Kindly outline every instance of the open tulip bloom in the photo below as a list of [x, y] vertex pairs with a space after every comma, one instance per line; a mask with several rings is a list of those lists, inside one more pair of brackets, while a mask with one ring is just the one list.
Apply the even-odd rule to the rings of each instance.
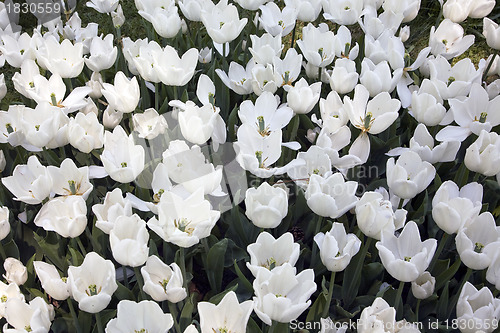
[[117, 333], [258, 333], [307, 332], [415, 333], [441, 330], [480, 333], [498, 332], [500, 273], [500, 7], [495, 0], [104, 0], [28, 1], [0, 0], [0, 179], [0, 331], [7, 333]]

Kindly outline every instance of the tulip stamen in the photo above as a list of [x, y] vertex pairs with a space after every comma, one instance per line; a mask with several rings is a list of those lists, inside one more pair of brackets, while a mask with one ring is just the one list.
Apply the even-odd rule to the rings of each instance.
[[269, 270], [270, 270], [274, 269], [277, 265], [277, 260], [272, 257], [268, 259], [267, 259], [265, 263], [261, 266], [267, 268]]
[[25, 326], [24, 328], [27, 332], [31, 332], [32, 330], [31, 326], [29, 325]]
[[5, 295], [3, 295], [0, 297], [0, 301], [3, 303], [6, 303], [8, 299], [9, 298]]
[[123, 168], [127, 167], [127, 162], [122, 162], [121, 165], [122, 169]]
[[97, 295], [101, 292], [102, 288], [103, 287], [99, 287], [99, 289], [96, 288], [98, 287], [94, 284], [88, 286], [88, 290], [87, 288], [85, 291], [88, 296], [93, 296]]
[[23, 55], [25, 51], [24, 49], [21, 49], [20, 52], [21, 55]]
[[213, 328], [212, 329], [213, 332], [216, 333], [230, 333], [232, 332], [228, 330], [227, 327], [221, 327], [217, 329], [217, 330]]
[[148, 333], [148, 330], [147, 330], [143, 328], [139, 330], [134, 330], [134, 333]]
[[159, 281], [160, 285], [162, 286], [165, 293], [167, 293], [167, 286], [170, 279], [164, 279], [161, 281]]
[[479, 122], [481, 123], [485, 123], [487, 115], [487, 113], [486, 112], [482, 112], [480, 115]]
[[29, 84], [30, 88], [34, 88], [34, 82], [29, 82]]
[[182, 232], [184, 232], [191, 236], [193, 233], [195, 229], [192, 227], [188, 227], [188, 226], [191, 222], [191, 221], [185, 218], [182, 218], [178, 220], [176, 219], [174, 219], [174, 226]]
[[448, 79], [447, 86], [451, 86], [449, 85], [454, 82], [456, 79], [454, 77], [450, 76]]
[[61, 279], [65, 284], [67, 281], [67, 277], [61, 277]]
[[478, 253], [482, 253], [483, 248], [486, 247], [481, 243], [477, 242], [475, 243], [474, 252]]
[[411, 257], [407, 256], [405, 256], [404, 259], [404, 261], [409, 262], [411, 261]]
[[221, 29], [225, 23], [224, 22], [220, 22], [220, 24], [219, 28]]
[[153, 199], [155, 203], [158, 203], [159, 202], [162, 195], [165, 192], [164, 189], [160, 189], [157, 193], [153, 195]]
[[318, 52], [320, 56], [322, 61], [324, 61], [326, 59], [326, 55], [324, 54], [324, 50], [323, 48], [319, 48], [318, 51]]
[[315, 168], [312, 172], [312, 174], [320, 175], [320, 170], [316, 168], [316, 170]]

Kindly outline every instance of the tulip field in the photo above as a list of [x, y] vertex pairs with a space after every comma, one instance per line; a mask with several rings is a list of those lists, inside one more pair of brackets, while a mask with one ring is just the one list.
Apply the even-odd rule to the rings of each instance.
[[500, 332], [500, 6], [493, 0], [7, 0], [0, 2], [0, 258], [0, 331], [7, 333], [289, 333], [333, 333]]

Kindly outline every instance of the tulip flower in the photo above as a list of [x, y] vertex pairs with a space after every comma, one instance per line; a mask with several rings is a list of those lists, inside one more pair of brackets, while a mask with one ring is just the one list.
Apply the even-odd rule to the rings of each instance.
[[5, 259], [3, 266], [5, 273], [3, 276], [8, 283], [14, 283], [19, 286], [25, 283], [28, 277], [27, 273], [27, 269], [22, 262], [14, 258], [10, 257]]
[[47, 170], [53, 181], [52, 191], [57, 194], [66, 196], [73, 195], [80, 195], [85, 199], [87, 199], [94, 186], [89, 181], [89, 173], [87, 165], [78, 169], [73, 160], [66, 158], [61, 164], [59, 168], [52, 166], [48, 166]]
[[31, 60], [35, 60], [36, 56], [35, 52], [36, 48], [34, 40], [29, 34], [25, 32], [17, 39], [9, 35], [5, 34], [1, 37], [3, 44], [4, 45], [0, 45], [0, 50], [5, 57], [5, 59], [11, 66], [15, 67], [20, 68], [25, 61], [29, 59]]
[[[5, 308], [5, 317], [8, 324], [4, 325], [3, 332], [7, 333], [28, 332], [49, 332], [51, 322], [54, 318], [55, 314], [53, 306], [46, 303], [44, 299], [40, 297], [36, 297], [28, 303], [25, 303], [24, 300], [20, 300], [15, 298], [9, 300]], [[8, 328], [9, 324], [13, 329]]]
[[344, 0], [338, 1], [332, 0], [328, 0], [323, 2], [323, 9], [324, 13], [323, 16], [328, 20], [340, 25], [351, 25], [356, 23], [360, 19], [362, 12], [364, 6], [363, 1], [357, 0]]
[[295, 26], [297, 14], [297, 9], [293, 7], [287, 6], [281, 9], [275, 2], [269, 2], [264, 5], [262, 5], [258, 8], [261, 10], [262, 14], [259, 18], [260, 25], [264, 28], [265, 31], [269, 33], [273, 36], [279, 36], [277, 35], [286, 36], [293, 30]]
[[314, 273], [312, 269], [308, 269], [296, 274], [296, 269], [288, 263], [286, 263], [272, 271], [261, 270], [257, 276], [253, 283], [254, 291], [256, 296], [253, 298], [255, 305], [254, 310], [262, 321], [268, 325], [271, 326], [273, 320], [278, 322], [287, 323], [295, 319], [307, 309], [311, 305], [310, 297], [317, 287], [314, 281]]
[[308, 186], [305, 195], [309, 208], [316, 214], [324, 217], [337, 218], [341, 216], [356, 205], [358, 199], [355, 195], [358, 184], [353, 181], [345, 181], [344, 176], [340, 173], [335, 173], [326, 178], [324, 178], [316, 174], [312, 174], [310, 177]]
[[86, 255], [82, 264], [77, 267], [73, 266], [69, 266], [68, 271], [68, 284], [70, 288], [70, 292], [72, 296], [78, 303], [80, 310], [91, 313], [96, 313], [101, 311], [106, 308], [111, 300], [112, 295], [116, 290], [118, 286], [116, 282], [115, 269], [114, 265], [110, 260], [106, 260], [93, 251]]
[[63, 300], [67, 299], [70, 295], [69, 286], [67, 282], [67, 278], [62, 278], [59, 273], [55, 266], [42, 261], [34, 261], [33, 264], [37, 277], [39, 278], [43, 289], [48, 294], [53, 298], [57, 300]]
[[397, 156], [406, 151], [414, 151], [421, 157], [422, 161], [426, 161], [432, 164], [440, 162], [450, 162], [455, 160], [458, 151], [460, 147], [460, 141], [445, 141], [434, 147], [434, 139], [428, 131], [425, 125], [420, 123], [415, 130], [414, 135], [410, 140], [410, 148], [395, 148], [390, 150], [386, 155], [391, 156]]
[[128, 331], [137, 332], [160, 333], [166, 333], [174, 324], [174, 320], [171, 313], [164, 313], [160, 306], [154, 301], [145, 300], [137, 303], [129, 300], [121, 300], [117, 306], [117, 317], [110, 320], [106, 326], [106, 333], [118, 333]]
[[23, 302], [25, 301], [25, 298], [23, 294], [20, 290], [18, 285], [14, 283], [9, 283], [7, 284], [1, 281], [0, 282], [0, 295], [2, 295], [2, 302], [0, 302], [0, 319], [4, 317], [5, 316], [6, 304], [9, 300], [16, 299], [17, 299]]
[[304, 22], [311, 22], [315, 21], [318, 17], [320, 13], [322, 8], [322, 4], [320, 0], [285, 0], [285, 6], [295, 8], [297, 15], [297, 20]]
[[399, 13], [403, 14], [403, 23], [410, 22], [416, 17], [418, 13], [420, 8], [421, 0], [387, 0], [382, 4], [383, 9], [387, 11], [391, 10], [395, 13]]
[[472, 221], [478, 216], [482, 208], [483, 187], [479, 184], [475, 182], [467, 184], [459, 190], [458, 186], [452, 181], [444, 181], [436, 192], [432, 201], [432, 216], [437, 225], [448, 234], [456, 233], [465, 227], [469, 226]]
[[494, 132], [489, 133], [484, 130], [482, 130], [475, 142], [468, 147], [464, 159], [464, 163], [469, 170], [488, 176], [494, 176], [500, 172], [500, 142], [499, 135]]
[[84, 59], [85, 63], [91, 70], [95, 72], [99, 72], [103, 70], [108, 69], [114, 64], [117, 56], [117, 47], [113, 45], [113, 35], [108, 33], [104, 38], [98, 37], [93, 37], [90, 47], [90, 57]]
[[77, 237], [83, 233], [87, 225], [87, 208], [84, 197], [77, 195], [70, 195], [66, 196], [53, 198], [44, 204], [35, 217], [34, 222], [36, 226], [41, 227], [45, 230], [50, 231], [54, 231], [62, 237], [68, 237], [72, 238]]
[[102, 93], [112, 109], [120, 112], [127, 113], [134, 111], [138, 104], [140, 96], [139, 86], [136, 77], [133, 77], [130, 81], [123, 72], [120, 71], [116, 73], [114, 80], [114, 85], [107, 83], [103, 83]]
[[8, 207], [4, 206], [0, 207], [0, 241], [4, 239], [10, 232], [11, 227], [10, 229], [9, 217], [10, 213]]
[[217, 122], [217, 117], [220, 111], [217, 107], [214, 111], [213, 105], [205, 105], [201, 107], [197, 106], [194, 102], [190, 101], [183, 103], [179, 101], [170, 101], [169, 105], [177, 107], [180, 111], [178, 115], [179, 126], [182, 134], [187, 141], [199, 145], [204, 144], [214, 133]]
[[55, 38], [50, 38], [49, 36], [37, 50], [37, 60], [39, 65], [47, 69], [53, 74], [57, 74], [63, 78], [73, 78], [78, 76], [81, 72], [84, 66], [83, 51], [83, 44], [78, 42], [74, 44], [69, 40], [65, 38], [61, 43]]
[[229, 291], [221, 300], [218, 305], [213, 304], [209, 302], [202, 302], [198, 303], [198, 310], [200, 317], [200, 321], [201, 333], [222, 332], [242, 332], [246, 331], [249, 318], [253, 310], [254, 301], [250, 300], [239, 303], [237, 296], [233, 291]]
[[171, 192], [166, 192], [162, 194], [158, 207], [158, 219], [153, 218], [148, 221], [148, 227], [160, 236], [164, 240], [175, 244], [181, 247], [188, 248], [198, 243], [201, 239], [209, 236], [212, 229], [220, 216], [220, 212], [215, 210], [211, 210], [209, 201], [205, 200], [203, 196], [203, 191], [200, 189], [195, 192], [185, 199]]
[[253, 92], [258, 96], [265, 92], [275, 93], [278, 87], [278, 83], [280, 83], [280, 79], [273, 70], [273, 66], [269, 64], [265, 65], [260, 64], [256, 64], [252, 69], [251, 73], [252, 77], [252, 81], [251, 81]]
[[257, 227], [264, 228], [274, 228], [279, 225], [288, 212], [288, 193], [283, 189], [279, 187], [274, 187], [265, 182], [256, 189], [254, 188], [249, 188], [246, 192], [245, 197], [246, 215]]
[[500, 287], [500, 257], [499, 253], [497, 253], [492, 260], [487, 270], [486, 275], [486, 280], [495, 286], [495, 287], [498, 291]]
[[372, 333], [374, 328], [378, 329], [381, 332], [393, 332], [396, 325], [396, 311], [394, 307], [390, 307], [388, 303], [381, 297], [377, 297], [373, 302], [371, 306], [364, 308], [361, 314], [357, 328], [359, 333]]
[[371, 192], [369, 191], [364, 193], [360, 200], [356, 204], [356, 210], [355, 208], [357, 222], [360, 229], [366, 236], [379, 240], [380, 240], [383, 232], [393, 233], [404, 226], [407, 212], [403, 209], [394, 210], [390, 201], [379, 192]]
[[156, 110], [152, 108], [144, 110], [144, 113], [137, 113], [133, 115], [134, 130], [138, 132], [140, 138], [144, 138], [150, 140], [154, 139], [159, 135], [164, 133], [168, 126], [168, 125], [164, 116], [158, 114]]
[[307, 82], [303, 77], [293, 86], [288, 89], [287, 98], [287, 102], [289, 107], [293, 110], [295, 114], [306, 114], [310, 112], [318, 102], [320, 97], [321, 87], [321, 82], [316, 82], [310, 85], [309, 86]]
[[429, 44], [431, 48], [431, 53], [436, 56], [441, 54], [445, 59], [450, 59], [460, 55], [466, 51], [474, 42], [475, 37], [471, 35], [464, 36], [464, 31], [461, 25], [454, 23], [448, 19], [444, 19], [437, 28], [432, 27], [430, 31]]
[[214, 3], [210, 0], [179, 0], [178, 5], [181, 10], [183, 14], [189, 21], [200, 22], [202, 21], [201, 16], [202, 11], [210, 12], [214, 7]]
[[403, 68], [397, 68], [392, 74], [388, 62], [384, 60], [377, 64], [375, 64], [368, 58], [363, 58], [360, 77], [360, 83], [370, 92], [370, 97], [374, 97], [380, 93], [383, 92], [391, 93], [394, 89], [401, 78], [403, 73]]
[[300, 255], [300, 248], [299, 244], [294, 242], [293, 236], [290, 232], [285, 233], [276, 239], [268, 232], [261, 232], [254, 243], [248, 245], [247, 250], [250, 256], [250, 262], [247, 262], [247, 267], [256, 278], [260, 270], [267, 270], [271, 271], [287, 263], [294, 267]]
[[[161, 37], [168, 38], [172, 38], [176, 36], [181, 28], [181, 19], [178, 13], [178, 9], [174, 1], [162, 1], [159, 7], [157, 3], [150, 1], [141, 1], [141, 5], [138, 13], [146, 20], [152, 24], [155, 30]], [[168, 21], [168, 25], [164, 23]]]
[[381, 241], [378, 241], [376, 244], [382, 263], [389, 274], [396, 279], [402, 282], [411, 282], [416, 280], [427, 268], [431, 261], [437, 246], [437, 240], [430, 238], [422, 242], [418, 228], [415, 222], [411, 221], [406, 224], [398, 238], [392, 233], [382, 233]]
[[21, 64], [21, 71], [13, 74], [12, 80], [15, 88], [19, 93], [28, 98], [32, 98], [28, 91], [34, 90], [34, 78], [40, 75], [39, 67], [34, 60], [28, 59]]
[[257, 10], [261, 5], [265, 4], [268, 0], [237, 0], [234, 2], [236, 2], [243, 8], [248, 10], [253, 11]]
[[72, 146], [84, 153], [90, 153], [92, 150], [102, 148], [104, 139], [104, 126], [100, 124], [95, 113], [91, 112], [86, 115], [80, 112], [73, 118], [71, 118], [68, 125], [69, 141]]
[[459, 230], [456, 237], [456, 244], [457, 250], [463, 263], [468, 267], [475, 270], [482, 270], [487, 268], [490, 264], [500, 245], [500, 231], [497, 227], [493, 215], [489, 212], [484, 212], [472, 220], [469, 225]]
[[490, 19], [486, 17], [483, 20], [483, 34], [486, 38], [487, 45], [494, 49], [499, 50], [500, 50], [500, 30], [499, 25]]
[[112, 22], [114, 27], [116, 28], [120, 28], [125, 22], [125, 17], [123, 11], [122, 6], [119, 4], [116, 9], [116, 10], [111, 12], [110, 14], [112, 18]]
[[426, 189], [435, 177], [436, 171], [434, 167], [428, 162], [423, 161], [418, 154], [412, 151], [407, 151], [402, 153], [397, 162], [394, 161], [394, 158], [390, 158], [387, 162], [386, 170], [387, 176], [387, 182], [390, 189], [399, 197], [405, 199], [410, 199], [414, 197], [419, 193]]
[[143, 265], [147, 261], [149, 250], [148, 246], [149, 238], [149, 234], [146, 228], [146, 222], [141, 219], [136, 213], [131, 216], [123, 216], [117, 217], [112, 228], [109, 233], [109, 238], [111, 250], [114, 258], [118, 263], [125, 266], [136, 267]]
[[96, 204], [91, 208], [96, 217], [96, 227], [100, 229], [107, 234], [111, 231], [117, 218], [121, 216], [132, 216], [132, 208], [131, 203], [127, 200], [123, 198], [121, 189], [116, 187], [113, 191], [106, 193], [103, 204]]
[[417, 299], [425, 299], [429, 297], [434, 293], [436, 280], [429, 272], [425, 272], [419, 276], [416, 280], [411, 283], [411, 287], [412, 293]]
[[301, 40], [297, 40], [297, 44], [299, 47], [306, 60], [316, 67], [325, 67], [332, 63], [335, 56], [335, 36], [333, 32], [329, 30], [328, 26], [324, 23], [320, 24], [317, 28], [310, 23], [305, 27], [303, 27]]
[[144, 148], [139, 145], [135, 145], [132, 135], [128, 136], [127, 135], [121, 126], [116, 126], [112, 133], [106, 130], [104, 140], [104, 149], [101, 155], [101, 160], [106, 171], [113, 180], [125, 183], [133, 181], [144, 169], [145, 153]]
[[[291, 48], [287, 50], [284, 60], [279, 58], [275, 56], [272, 62], [275, 74], [275, 79], [278, 86], [282, 86], [285, 90], [287, 86], [290, 87], [297, 79], [300, 73], [301, 69], [303, 56], [297, 53], [295, 49]], [[276, 76], [281, 76], [281, 85], [280, 82]]]
[[101, 13], [109, 14], [110, 13], [116, 9], [119, 3], [119, 0], [91, 0], [86, 3], [87, 7], [93, 8], [97, 11]]
[[238, 37], [245, 26], [248, 20], [247, 18], [240, 19], [237, 8], [232, 4], [228, 4], [227, 0], [223, 0], [218, 2], [215, 6], [210, 9], [201, 12], [201, 20], [207, 31], [207, 32], [214, 42], [221, 44], [231, 41]]
[[255, 62], [264, 65], [272, 63], [275, 56], [280, 57], [283, 46], [282, 42], [281, 34], [279, 34], [274, 37], [270, 33], [266, 33], [259, 37], [255, 35], [249, 35], [252, 42], [252, 46], [248, 49], [252, 55]]
[[362, 243], [357, 236], [351, 233], [347, 234], [344, 226], [340, 223], [333, 223], [331, 230], [325, 233], [319, 233], [314, 236], [314, 240], [320, 250], [320, 257], [322, 262], [329, 271], [336, 272], [342, 271], [347, 267], [351, 260], [358, 252]]
[[2, 178], [3, 185], [15, 196], [14, 200], [22, 201], [28, 204], [38, 204], [48, 197], [52, 188], [52, 180], [47, 171], [47, 168], [40, 163], [36, 156], [33, 155], [29, 157], [26, 165], [17, 165], [14, 170], [12, 176]]
[[335, 65], [329, 79], [331, 89], [339, 94], [346, 94], [350, 92], [354, 89], [358, 82], [359, 75], [356, 71], [355, 64], [352, 60], [345, 58], [340, 58], [335, 60]]
[[[409, 108], [409, 112], [419, 123], [423, 123], [427, 126], [434, 126], [445, 122], [444, 118], [447, 116], [447, 111], [443, 104], [443, 100], [435, 84], [428, 79], [424, 79], [418, 91], [413, 91], [411, 98], [411, 105]], [[452, 122], [451, 118], [449, 122], [446, 120], [447, 123]], [[451, 113], [448, 114], [448, 118], [451, 114]]]
[[245, 68], [235, 62], [231, 62], [229, 65], [229, 69], [227, 74], [222, 70], [218, 67], [215, 71], [225, 85], [237, 94], [242, 95], [250, 94], [253, 90], [252, 85], [252, 71], [254, 64], [256, 63], [252, 60], [247, 63], [246, 68]]
[[183, 278], [181, 270], [175, 262], [170, 265], [167, 265], [161, 261], [161, 259], [154, 255], [148, 258], [145, 265], [141, 269], [141, 274], [144, 279], [144, 285], [143, 290], [157, 302], [165, 301], [166, 300], [173, 303], [179, 302], [187, 297], [187, 292], [183, 286]]
[[479, 290], [474, 287], [470, 282], [466, 282], [463, 286], [456, 306], [457, 324], [461, 327], [460, 331], [464, 333], [473, 333], [478, 332], [481, 330], [488, 333], [495, 331], [498, 327], [498, 319], [500, 315], [500, 299], [494, 298], [490, 290], [485, 286]]

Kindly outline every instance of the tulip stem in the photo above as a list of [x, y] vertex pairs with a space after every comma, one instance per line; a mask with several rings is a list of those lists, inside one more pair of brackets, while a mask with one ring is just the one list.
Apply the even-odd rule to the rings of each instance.
[[171, 315], [172, 315], [174, 323], [175, 331], [178, 333], [182, 333], [182, 331], [178, 322], [177, 317], [178, 313], [177, 308], [175, 304], [169, 301], [167, 301], [168, 303], [168, 307]]
[[[179, 247], [179, 265], [182, 273], [183, 281], [183, 288], [187, 290], [187, 283], [186, 279], [187, 277], [186, 273], [185, 260], [185, 254], [184, 249], [183, 247]], [[208, 252], [207, 253], [208, 255]]]
[[488, 74], [488, 72], [493, 64], [495, 58], [499, 53], [498, 49], [497, 51], [496, 49], [492, 57], [487, 66], [483, 74], [482, 81], [483, 83], [486, 79]]
[[127, 271], [126, 266], [122, 265], [122, 269], [124, 281], [124, 286], [128, 289], [129, 289], [129, 285]]
[[[317, 258], [317, 253], [318, 247], [316, 243], [313, 238], [312, 250], [311, 263], [311, 268], [314, 268], [316, 264]], [[321, 215], [316, 223], [315, 233], [314, 233], [313, 237], [320, 232], [324, 217], [322, 216]]]
[[145, 300], [146, 298], [144, 294], [143, 287], [144, 283], [143, 282], [141, 273], [138, 267], [134, 267], [134, 271], [136, 278], [137, 283], [139, 287], [140, 293], [140, 300]]
[[80, 237], [75, 237], [77, 243], [79, 248], [80, 248], [80, 250], [85, 257], [87, 254], [87, 250], [86, 252], [85, 248], [82, 243]]
[[418, 299], [417, 301], [415, 313], [415, 321], [418, 322], [419, 320], [419, 309], [421, 301], [421, 299]]
[[480, 173], [476, 172], [473, 178], [473, 182], [478, 182], [480, 175]]
[[467, 271], [460, 284], [460, 286], [458, 289], [458, 291], [451, 300], [451, 302], [449, 306], [447, 307], [450, 309], [448, 313], [448, 318], [451, 314], [451, 313], [455, 308], [464, 285], [470, 278], [473, 272], [472, 268], [471, 270], [468, 266]]
[[158, 113], [159, 109], [159, 85], [156, 81], [155, 83], [155, 109]]
[[73, 319], [76, 330], [77, 333], [81, 333], [81, 328], [78, 321], [73, 305], [71, 298], [72, 297], [68, 297], [67, 300], [68, 307], [70, 311], [71, 315]]
[[5, 260], [7, 257], [5, 251], [3, 247], [3, 245], [0, 240], [0, 254], [3, 260]]
[[294, 25], [294, 28], [293, 28], [291, 41], [290, 48], [294, 48], [295, 37], [296, 31], [296, 26], [298, 25]]
[[401, 197], [398, 205], [398, 209], [402, 209], [404, 205], [404, 199], [402, 198]]
[[438, 247], [433, 257], [428, 269], [429, 272], [432, 271], [432, 270], [442, 251], [448, 241], [448, 237], [449, 235], [445, 232], [443, 230], [443, 235]]
[[496, 289], [493, 293], [494, 298], [495, 298], [499, 295], [500, 291], [500, 290]]
[[95, 314], [97, 329], [98, 327], [98, 332], [100, 333], [104, 333], [100, 312], [96, 312]]
[[401, 302], [402, 294], [405, 282], [402, 281], [401, 280], [398, 288], [394, 307], [396, 311], [398, 319], [402, 317], [402, 313], [397, 311]]
[[323, 311], [322, 318], [327, 318], [329, 314], [329, 310], [332, 299], [333, 294], [333, 290], [335, 282], [335, 277], [336, 273], [337, 272], [333, 271], [331, 273], [330, 283], [328, 292], [327, 301], [326, 305]]

